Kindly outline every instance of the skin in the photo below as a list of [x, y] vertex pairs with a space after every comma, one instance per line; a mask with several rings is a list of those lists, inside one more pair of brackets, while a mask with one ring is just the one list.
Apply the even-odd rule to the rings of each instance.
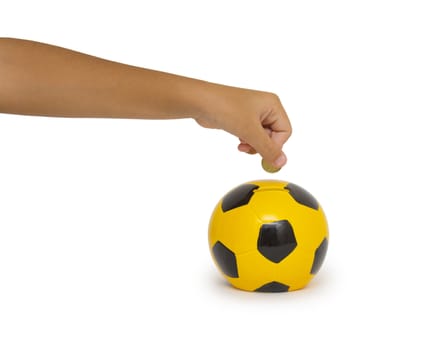
[[154, 70], [122, 64], [59, 47], [26, 40], [7, 38], [0, 38], [0, 113], [40, 116], [65, 117], [160, 119], [193, 118], [203, 127], [221, 129], [238, 137], [240, 141], [238, 150], [251, 154], [259, 153], [266, 162], [276, 167], [283, 167], [288, 160], [282, 150], [292, 131], [289, 119], [277, 95], [267, 92], [233, 87]]

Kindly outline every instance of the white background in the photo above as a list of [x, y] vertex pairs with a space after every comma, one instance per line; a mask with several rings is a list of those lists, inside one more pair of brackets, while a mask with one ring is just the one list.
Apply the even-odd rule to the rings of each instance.
[[[259, 156], [250, 156], [236, 152], [237, 140], [223, 131], [203, 129], [190, 119], [173, 121], [66, 119], [0, 115], [0, 349], [165, 349], [174, 348], [241, 349], [395, 348], [435, 349], [436, 300], [436, 173], [435, 167], [437, 100], [437, 13], [435, 1], [192, 1], [1, 1], [0, 35], [47, 42], [121, 62], [226, 84], [278, 93], [292, 121], [295, 133], [285, 147], [290, 163], [280, 172], [273, 175], [262, 172]], [[213, 264], [207, 247], [207, 228], [210, 215], [221, 196], [239, 183], [262, 178], [275, 178], [293, 182], [307, 189], [322, 203], [329, 221], [331, 238], [327, 258], [317, 277], [303, 290], [291, 293], [265, 294], [242, 292], [227, 286]]]

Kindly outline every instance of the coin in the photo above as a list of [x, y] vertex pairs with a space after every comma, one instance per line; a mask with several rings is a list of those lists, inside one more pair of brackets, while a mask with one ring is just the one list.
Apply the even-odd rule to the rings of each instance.
[[263, 159], [262, 160], [261, 165], [262, 163], [262, 168], [267, 172], [271, 173], [275, 173], [282, 169], [273, 166], [269, 164]]

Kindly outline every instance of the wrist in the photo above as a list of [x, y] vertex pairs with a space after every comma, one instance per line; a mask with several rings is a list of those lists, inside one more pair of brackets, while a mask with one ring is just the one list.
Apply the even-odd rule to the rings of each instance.
[[226, 116], [230, 115], [229, 108], [232, 100], [233, 92], [236, 88], [229, 86], [203, 81], [196, 81], [195, 87], [192, 94], [192, 100], [193, 112], [192, 117], [202, 126], [209, 128], [225, 129]]

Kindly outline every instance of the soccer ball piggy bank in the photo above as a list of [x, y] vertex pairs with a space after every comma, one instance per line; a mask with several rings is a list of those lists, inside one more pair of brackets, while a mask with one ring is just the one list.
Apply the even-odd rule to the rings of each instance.
[[209, 226], [209, 246], [212, 257], [219, 270], [232, 286], [246, 291], [279, 292], [297, 290], [305, 287], [319, 270], [324, 260], [328, 245], [328, 226], [323, 210], [315, 198], [303, 188], [291, 183], [274, 180], [261, 180], [242, 184], [229, 192], [219, 201], [212, 214]]

